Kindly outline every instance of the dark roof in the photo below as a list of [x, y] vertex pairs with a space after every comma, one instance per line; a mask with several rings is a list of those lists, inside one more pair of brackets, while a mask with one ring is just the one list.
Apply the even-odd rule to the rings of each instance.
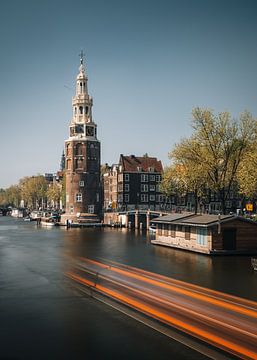
[[187, 224], [204, 225], [209, 225], [213, 223], [217, 223], [220, 220], [221, 223], [227, 220], [233, 219], [236, 217], [233, 215], [217, 215], [201, 214], [203, 215], [199, 214], [184, 220], [183, 219], [183, 223]]
[[237, 219], [237, 220], [249, 222], [257, 226], [257, 222], [252, 221], [239, 216], [231, 215], [219, 215], [199, 214], [195, 214], [189, 213], [179, 214], [175, 213], [169, 215], [163, 216], [152, 220], [152, 222], [157, 223], [171, 223], [175, 225], [202, 226], [208, 226], [217, 225], [220, 220], [221, 224], [226, 222], [229, 221]]
[[154, 172], [162, 173], [163, 169], [161, 161], [154, 157], [150, 157], [146, 156], [140, 157], [134, 155], [126, 156], [125, 156], [121, 154], [120, 157], [120, 165], [122, 165], [123, 169], [123, 171], [132, 172], [139, 172], [138, 168], [141, 168], [141, 171], [145, 172], [149, 172], [149, 169], [152, 168], [154, 169]]
[[160, 223], [165, 222], [165, 223], [170, 222], [179, 221], [177, 220], [183, 221], [183, 219], [185, 219], [189, 217], [191, 218], [194, 214], [192, 213], [173, 213], [171, 214], [152, 219], [151, 222], [156, 222]]

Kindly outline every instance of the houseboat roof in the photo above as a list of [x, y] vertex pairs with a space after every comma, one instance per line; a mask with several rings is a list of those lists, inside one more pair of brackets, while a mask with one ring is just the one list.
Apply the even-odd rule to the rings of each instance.
[[194, 216], [194, 214], [192, 213], [172, 213], [174, 214], [170, 214], [162, 216], [159, 217], [151, 220], [151, 222], [162, 223], [168, 223], [180, 220], [186, 219], [186, 218]]
[[240, 216], [230, 215], [221, 215], [199, 214], [185, 213], [183, 214], [172, 214], [164, 216], [159, 217], [150, 221], [154, 222], [152, 223], [171, 223], [175, 225], [199, 226], [205, 226], [209, 227], [218, 224], [219, 222], [222, 223], [233, 220], [237, 219], [238, 220], [253, 223], [251, 224], [257, 225], [257, 222], [250, 220]]
[[220, 221], [222, 223], [228, 220], [231, 220], [235, 218], [235, 216], [233, 215], [218, 215], [202, 214], [198, 214], [189, 218], [184, 219], [181, 221], [185, 224], [202, 225], [211, 225]]

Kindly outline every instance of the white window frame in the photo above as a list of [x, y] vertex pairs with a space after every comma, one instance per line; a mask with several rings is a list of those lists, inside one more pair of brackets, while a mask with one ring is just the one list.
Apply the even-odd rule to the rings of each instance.
[[154, 184], [150, 184], [149, 187], [150, 192], [151, 191], [155, 191], [155, 185]]
[[124, 199], [127, 204], [129, 201], [129, 194], [125, 194], [125, 198]]
[[94, 214], [94, 205], [88, 205], [88, 213], [90, 214]]
[[129, 188], [129, 184], [125, 184], [125, 192], [129, 192], [130, 191]]
[[150, 175], [150, 181], [155, 181], [155, 175]]
[[84, 187], [84, 181], [79, 181], [79, 185], [80, 187]]
[[149, 196], [150, 201], [155, 201], [155, 195], [151, 194], [150, 193], [150, 198]]
[[124, 179], [125, 181], [129, 181], [129, 174], [124, 174]]
[[161, 182], [161, 175], [156, 175], [156, 182]]
[[141, 194], [141, 202], [148, 202], [148, 194]]
[[75, 196], [75, 201], [78, 202], [82, 202], [82, 193], [76, 193]]
[[207, 246], [207, 242], [208, 230], [207, 228], [202, 228], [200, 227], [196, 229], [197, 235], [196, 241], [198, 245], [205, 246]]
[[148, 185], [146, 184], [141, 184], [141, 192], [148, 192]]
[[148, 174], [141, 174], [141, 182], [148, 182]]

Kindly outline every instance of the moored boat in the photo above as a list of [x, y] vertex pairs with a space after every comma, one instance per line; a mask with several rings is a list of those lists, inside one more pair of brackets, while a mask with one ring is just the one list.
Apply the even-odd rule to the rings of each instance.
[[254, 270], [257, 271], [257, 258], [251, 258], [251, 263]]
[[40, 223], [42, 226], [51, 227], [56, 226], [56, 222], [55, 218], [51, 217], [42, 217]]

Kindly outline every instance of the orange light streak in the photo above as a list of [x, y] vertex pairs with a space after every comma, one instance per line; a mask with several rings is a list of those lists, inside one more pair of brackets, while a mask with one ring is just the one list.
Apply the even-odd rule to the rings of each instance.
[[96, 284], [81, 277], [75, 274], [68, 272], [67, 275], [74, 280], [80, 283], [84, 284], [88, 286], [92, 286], [102, 292], [128, 305], [165, 322], [176, 327], [196, 336], [212, 344], [220, 347], [237, 355], [243, 356], [247, 359], [252, 359], [257, 360], [257, 353], [250, 350], [242, 346], [237, 345], [230, 341], [221, 338], [204, 330], [198, 328], [159, 311], [138, 301], [124, 295], [120, 294], [113, 290], [107, 288], [101, 285]]
[[119, 268], [124, 268], [132, 272], [140, 273], [145, 276], [148, 277], [158, 279], [164, 282], [182, 287], [189, 288], [196, 292], [200, 292], [200, 293], [204, 292], [210, 295], [211, 296], [217, 297], [218, 296], [223, 298], [223, 297], [228, 301], [233, 302], [233, 301], [241, 303], [242, 305], [247, 307], [251, 307], [257, 310], [257, 303], [253, 301], [243, 298], [242, 298], [218, 291], [206, 288], [179, 280], [167, 277], [166, 276], [154, 273], [127, 265], [121, 264], [114, 261], [102, 259], [105, 261], [110, 263]]
[[233, 304], [213, 298], [206, 295], [197, 293], [181, 288], [168, 284], [140, 275], [133, 273], [111, 266], [104, 266], [96, 261], [87, 259], [87, 261], [91, 262], [97, 265], [100, 264], [99, 266], [111, 269], [113, 271], [135, 279], [149, 283], [154, 285], [160, 287], [188, 296], [192, 298], [206, 302], [230, 310], [252, 317], [257, 318], [257, 312], [253, 310], [244, 308], [237, 305]]

